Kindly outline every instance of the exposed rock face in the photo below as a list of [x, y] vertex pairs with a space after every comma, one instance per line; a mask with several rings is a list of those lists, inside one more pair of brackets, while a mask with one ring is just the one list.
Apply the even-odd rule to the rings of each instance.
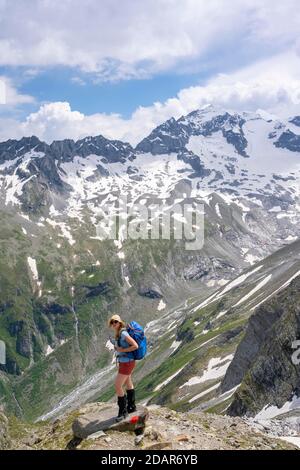
[[292, 344], [295, 340], [300, 339], [300, 280], [298, 276], [288, 287], [258, 309], [257, 313], [251, 318], [244, 338], [240, 344], [233, 360], [221, 385], [222, 391], [227, 391], [242, 382], [228, 411], [229, 415], [253, 415], [268, 405], [273, 405], [280, 408], [287, 402], [292, 400], [294, 396], [300, 396], [300, 366], [293, 363], [292, 356], [294, 352]]
[[286, 148], [291, 151], [295, 152], [299, 152], [300, 150], [300, 136], [296, 134], [295, 134], [289, 130], [287, 130], [281, 134], [280, 138], [276, 141], [274, 145], [281, 148]]
[[136, 146], [136, 151], [149, 152], [155, 155], [183, 151], [191, 135], [202, 135], [206, 137], [220, 131], [223, 135], [229, 144], [232, 144], [240, 155], [247, 157], [245, 150], [247, 146], [247, 142], [243, 130], [243, 125], [246, 121], [238, 115], [231, 115], [227, 112], [218, 114], [210, 120], [201, 123], [201, 119], [205, 113], [201, 110], [197, 110], [177, 120], [172, 118], [152, 131], [150, 135], [144, 139]]
[[152, 299], [162, 299], [163, 297], [162, 293], [160, 291], [157, 287], [147, 287], [141, 286], [143, 287], [140, 287], [138, 292], [140, 296], [146, 297]]
[[226, 273], [230, 278], [230, 274], [234, 268], [232, 264], [225, 260], [219, 259], [214, 257], [194, 256], [194, 260], [191, 260], [191, 265], [184, 270], [184, 279], [191, 279], [195, 280], [200, 279], [204, 277], [210, 278], [211, 277], [216, 278], [219, 271], [220, 275], [220, 278], [226, 276]]
[[107, 294], [111, 289], [109, 282], [102, 282], [104, 283], [99, 283], [99, 284], [95, 286], [90, 286], [86, 285], [82, 286], [87, 290], [86, 297], [94, 297], [102, 295]]
[[183, 161], [191, 166], [194, 171], [190, 176], [191, 177], [205, 177], [210, 175], [211, 174], [211, 170], [206, 168], [205, 167], [198, 156], [193, 153], [193, 152], [185, 150], [185, 151], [180, 152], [177, 157], [178, 159]]
[[220, 112], [217, 116], [214, 116], [211, 120], [204, 122], [200, 127], [198, 124], [199, 118], [201, 119], [202, 110], [190, 113], [186, 118], [182, 118], [178, 121], [186, 125], [186, 120], [190, 121], [187, 127], [189, 133], [196, 135], [210, 136], [217, 132], [221, 131], [227, 142], [235, 147], [238, 153], [244, 157], [248, 156], [245, 150], [247, 146], [247, 141], [244, 134], [243, 127], [245, 120], [240, 116], [236, 114], [232, 115], [227, 112], [223, 113]]
[[75, 437], [82, 439], [84, 439], [91, 435], [100, 431], [106, 431], [108, 430], [124, 432], [129, 431], [133, 431], [144, 428], [149, 415], [147, 408], [141, 407], [139, 406], [136, 412], [129, 414], [128, 417], [119, 422], [116, 421], [117, 407], [111, 404], [104, 404], [95, 412], [91, 412], [80, 416], [73, 422], [72, 429]]
[[240, 384], [248, 370], [252, 365], [260, 350], [269, 336], [274, 323], [279, 319], [283, 312], [281, 310], [273, 311], [268, 310], [267, 304], [260, 307], [259, 311], [250, 318], [247, 330], [243, 340], [239, 345], [234, 358], [228, 369], [227, 373], [221, 385], [221, 390], [223, 393], [234, 388], [236, 386]]
[[177, 152], [184, 147], [188, 140], [188, 136], [186, 132], [184, 132], [181, 125], [173, 118], [172, 118], [163, 124], [152, 131], [150, 135], [144, 139], [137, 145], [136, 150], [144, 152], [149, 152], [155, 155], [167, 153], [172, 152]]
[[32, 350], [32, 346], [31, 339], [30, 331], [27, 325], [23, 324], [22, 330], [19, 332], [17, 336], [16, 347], [17, 352], [25, 357], [30, 358]]
[[0, 164], [5, 161], [19, 158], [31, 151], [45, 153], [49, 157], [48, 165], [51, 165], [51, 160], [57, 159], [62, 162], [69, 161], [75, 156], [86, 156], [92, 154], [102, 156], [111, 162], [122, 162], [127, 158], [134, 160], [134, 151], [130, 144], [115, 140], [110, 140], [100, 135], [93, 137], [89, 137], [76, 141], [71, 139], [67, 139], [60, 141], [55, 141], [49, 145], [41, 141], [35, 136], [29, 137], [24, 137], [20, 140], [10, 140], [0, 143]]
[[290, 120], [290, 122], [297, 126], [300, 126], [300, 116], [295, 116], [294, 118]]
[[4, 163], [5, 161], [14, 159], [19, 158], [34, 149], [37, 152], [43, 152], [47, 150], [48, 146], [45, 142], [41, 142], [37, 137], [34, 136], [30, 137], [24, 137], [20, 140], [13, 140], [11, 139], [7, 141], [0, 143], [0, 163]]

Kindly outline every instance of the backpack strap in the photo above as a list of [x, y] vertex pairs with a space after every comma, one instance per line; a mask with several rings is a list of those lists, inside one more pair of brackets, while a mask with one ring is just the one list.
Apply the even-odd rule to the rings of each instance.
[[122, 328], [120, 331], [120, 333], [119, 337], [117, 341], [119, 348], [120, 346], [120, 340], [121, 336], [124, 331], [128, 331], [127, 330], [126, 328]]

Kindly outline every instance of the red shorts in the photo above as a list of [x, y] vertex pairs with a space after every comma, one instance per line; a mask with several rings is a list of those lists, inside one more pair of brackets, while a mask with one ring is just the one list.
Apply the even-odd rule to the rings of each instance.
[[130, 375], [132, 372], [135, 366], [135, 362], [134, 360], [132, 361], [124, 362], [120, 362], [119, 365], [119, 373], [123, 375]]

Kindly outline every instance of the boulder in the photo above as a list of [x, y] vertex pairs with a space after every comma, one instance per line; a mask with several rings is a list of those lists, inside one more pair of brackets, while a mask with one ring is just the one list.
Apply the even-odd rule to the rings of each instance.
[[138, 291], [138, 294], [143, 297], [146, 297], [152, 299], [161, 299], [164, 297], [158, 288], [147, 287], [141, 286]]
[[128, 417], [119, 422], [116, 421], [117, 411], [117, 407], [112, 404], [106, 404], [98, 410], [81, 415], [74, 420], [72, 427], [74, 436], [81, 439], [85, 439], [90, 435], [100, 431], [112, 430], [121, 432], [141, 430], [145, 427], [146, 420], [148, 419], [149, 413], [147, 408], [140, 406], [137, 407], [137, 411], [128, 415]]

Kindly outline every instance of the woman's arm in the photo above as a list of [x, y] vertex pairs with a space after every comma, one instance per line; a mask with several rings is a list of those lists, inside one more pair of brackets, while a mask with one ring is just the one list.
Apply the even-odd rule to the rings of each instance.
[[131, 345], [127, 348], [122, 348], [117, 346], [116, 349], [119, 352], [131, 352], [138, 349], [138, 345], [134, 339], [129, 335], [127, 336], [126, 334], [126, 340], [128, 344], [130, 344]]

